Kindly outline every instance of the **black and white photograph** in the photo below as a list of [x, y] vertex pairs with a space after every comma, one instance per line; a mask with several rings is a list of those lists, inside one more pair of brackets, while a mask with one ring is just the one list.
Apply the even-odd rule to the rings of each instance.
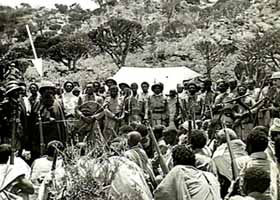
[[280, 200], [280, 0], [0, 0], [0, 200]]

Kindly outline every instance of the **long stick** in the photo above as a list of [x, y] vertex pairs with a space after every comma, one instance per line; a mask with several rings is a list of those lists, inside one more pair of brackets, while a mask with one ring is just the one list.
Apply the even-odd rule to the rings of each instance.
[[40, 155], [42, 156], [44, 153], [44, 148], [45, 144], [44, 143], [43, 128], [42, 120], [41, 116], [40, 111], [38, 111], [38, 115], [39, 127], [40, 141]]
[[232, 170], [233, 180], [236, 180], [239, 174], [238, 171], [238, 169], [234, 154], [233, 150], [232, 149], [230, 138], [228, 132], [227, 132], [224, 124], [223, 123], [222, 121], [222, 126], [224, 130], [226, 138], [227, 144], [229, 151], [230, 156], [232, 163], [231, 161], [231, 166]]
[[155, 144], [156, 150], [160, 160], [160, 165], [165, 176], [166, 175], [167, 175], [169, 171], [169, 170], [165, 162], [160, 150], [159, 146], [157, 142], [154, 134], [152, 129], [150, 125], [148, 123], [148, 128], [150, 132], [150, 134], [154, 144]]
[[36, 51], [34, 45], [32, 38], [32, 36], [28, 25], [26, 25], [27, 32], [29, 37], [30, 42], [34, 56], [35, 59], [38, 59]]
[[13, 119], [12, 130], [11, 145], [11, 151], [10, 164], [13, 165], [14, 163], [15, 153], [16, 149], [15, 145], [16, 147], [15, 142], [16, 137], [17, 125], [17, 110], [18, 109], [14, 108], [13, 113]]

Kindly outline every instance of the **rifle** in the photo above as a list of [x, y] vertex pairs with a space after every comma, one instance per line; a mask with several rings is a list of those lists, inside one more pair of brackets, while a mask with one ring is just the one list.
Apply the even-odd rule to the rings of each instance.
[[17, 125], [18, 119], [19, 121], [18, 117], [18, 113], [17, 108], [16, 106], [13, 110], [13, 115], [12, 113], [13, 118], [12, 123], [12, 128], [11, 143], [11, 151], [10, 164], [13, 165], [14, 163], [15, 156], [16, 146], [15, 140], [16, 140]]
[[38, 114], [39, 127], [40, 141], [40, 155], [42, 156], [44, 153], [44, 148], [45, 146], [44, 142], [43, 127], [42, 120], [40, 112], [40, 111], [39, 109]]
[[264, 78], [262, 83], [261, 86], [261, 87], [256, 97], [256, 103], [258, 101], [261, 93], [265, 85], [266, 79], [267, 81], [268, 76], [264, 76], [266, 77]]
[[166, 175], [167, 175], [169, 171], [169, 170], [165, 162], [160, 150], [159, 146], [157, 142], [151, 126], [149, 125], [151, 124], [147, 124], [148, 129], [150, 132], [151, 137], [154, 144], [155, 144], [156, 150], [157, 153], [159, 157], [160, 163], [161, 168], [165, 176]]

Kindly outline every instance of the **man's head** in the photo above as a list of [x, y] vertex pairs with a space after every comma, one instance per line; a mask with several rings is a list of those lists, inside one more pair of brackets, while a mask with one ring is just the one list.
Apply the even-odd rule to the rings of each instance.
[[255, 88], [255, 84], [256, 82], [252, 79], [250, 79], [245, 82], [246, 86], [249, 90], [253, 90]]
[[193, 95], [198, 91], [198, 87], [196, 83], [192, 82], [189, 82], [187, 88], [187, 89], [191, 95]]
[[237, 139], [237, 135], [236, 134], [232, 129], [226, 128], [224, 129], [222, 129], [218, 131], [216, 135], [217, 139], [217, 144], [220, 145], [224, 143], [226, 143], [226, 134], [228, 134], [231, 141], [232, 140]]
[[103, 85], [101, 85], [98, 92], [101, 94], [104, 94], [106, 91], [105, 86]]
[[8, 160], [10, 155], [11, 155], [11, 145], [9, 144], [1, 144], [0, 147], [0, 164], [6, 164]]
[[116, 85], [112, 85], [109, 89], [110, 95], [113, 99], [114, 98], [118, 96], [119, 89], [118, 88]]
[[152, 90], [155, 94], [159, 94], [162, 93], [163, 89], [163, 84], [161, 83], [157, 83], [152, 86]]
[[223, 80], [219, 80], [217, 83], [217, 87], [218, 91], [222, 93], [226, 92], [229, 86], [230, 85]]
[[256, 152], [264, 152], [268, 146], [268, 136], [262, 131], [256, 130], [252, 130], [252, 131], [248, 136], [246, 142], [246, 149], [249, 155]]
[[270, 184], [270, 174], [265, 170], [263, 168], [254, 166], [255, 167], [251, 167], [245, 170], [243, 186], [242, 187], [243, 192], [247, 195], [248, 195], [253, 192], [256, 192], [263, 193], [269, 188]]
[[77, 97], [80, 95], [80, 89], [78, 87], [74, 87], [72, 91], [72, 94]]
[[127, 134], [128, 138], [127, 136], [128, 140], [128, 145], [129, 147], [133, 147], [139, 144], [140, 143], [142, 138], [141, 139], [141, 135], [140, 133], [136, 131], [133, 131]]
[[141, 88], [143, 92], [144, 93], [148, 93], [149, 87], [149, 83], [147, 82], [142, 82], [141, 84]]
[[92, 95], [94, 92], [94, 87], [92, 82], [90, 82], [86, 84], [85, 93], [89, 95]]
[[37, 95], [39, 88], [39, 86], [35, 83], [31, 83], [29, 87], [29, 90], [32, 95]]
[[272, 141], [276, 141], [279, 137], [280, 140], [280, 119], [278, 118], [274, 118], [273, 122], [269, 130], [270, 136]]
[[132, 91], [133, 94], [137, 94], [138, 88], [138, 84], [136, 83], [132, 83], [130, 87]]
[[172, 155], [174, 166], [179, 165], [186, 165], [195, 166], [195, 155], [193, 151], [188, 147], [185, 145], [178, 145], [174, 147], [172, 151]]
[[125, 136], [130, 132], [134, 131], [134, 129], [129, 125], [124, 125], [120, 127], [119, 131], [119, 135], [121, 136]]
[[203, 131], [197, 130], [192, 130], [191, 136], [190, 140], [191, 144], [193, 150], [198, 149], [202, 149], [206, 144], [207, 139], [206, 136]]
[[109, 88], [114, 85], [117, 85], [117, 82], [112, 78], [108, 78], [105, 82], [105, 83], [108, 87]]
[[184, 88], [182, 84], [177, 84], [176, 90], [177, 88], [177, 93], [180, 94], [183, 92]]
[[98, 81], [94, 81], [93, 84], [93, 91], [94, 93], [98, 93], [99, 89], [101, 85]]
[[56, 88], [54, 84], [48, 81], [44, 81], [46, 82], [43, 82], [39, 90], [39, 91], [41, 95], [41, 100], [43, 104], [44, 105], [48, 107], [52, 106], [55, 100]]
[[170, 90], [169, 92], [169, 96], [170, 98], [174, 98], [178, 95], [177, 94], [176, 90]]
[[207, 79], [208, 80], [203, 81], [202, 84], [202, 90], [207, 91], [211, 91], [212, 87], [212, 81]]
[[229, 78], [228, 84], [231, 91], [235, 89], [237, 86], [237, 80], [233, 78], [231, 78], [230, 80]]
[[246, 94], [247, 90], [247, 89], [245, 85], [239, 85], [237, 88], [237, 92], [239, 96], [242, 96]]
[[279, 89], [280, 85], [280, 72], [274, 72], [272, 75], [271, 79], [274, 86], [278, 87]]
[[178, 133], [176, 129], [171, 127], [166, 128], [163, 132], [164, 140], [167, 143], [165, 144], [175, 145], [177, 142], [177, 135]]
[[64, 90], [68, 93], [69, 93], [73, 90], [74, 86], [74, 84], [70, 81], [66, 81], [64, 84]]

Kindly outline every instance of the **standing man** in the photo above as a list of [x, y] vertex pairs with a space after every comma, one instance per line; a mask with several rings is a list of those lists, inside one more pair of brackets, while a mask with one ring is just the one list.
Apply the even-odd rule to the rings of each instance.
[[167, 127], [169, 123], [169, 112], [167, 98], [163, 96], [162, 91], [163, 93], [163, 87], [164, 87], [162, 83], [156, 83], [151, 88], [154, 93], [154, 94], [149, 97], [148, 102], [148, 108], [145, 108], [149, 110], [149, 116], [147, 116], [146, 114], [145, 119], [149, 119], [153, 127], [156, 125], [163, 125]]
[[125, 100], [126, 108], [128, 115], [128, 120], [129, 124], [132, 122], [141, 123], [144, 117], [144, 106], [145, 102], [140, 99], [140, 95], [138, 93], [138, 84], [136, 83], [132, 83], [131, 86], [132, 95]]
[[31, 94], [28, 99], [31, 106], [31, 110], [32, 108], [37, 101], [39, 101], [39, 95], [38, 90], [39, 92], [39, 86], [35, 83], [31, 83], [29, 87], [29, 90]]
[[62, 95], [62, 105], [64, 106], [65, 116], [67, 118], [73, 118], [74, 116], [75, 110], [76, 104], [77, 106], [78, 99], [77, 97], [73, 95], [72, 91], [74, 87], [74, 84], [70, 81], [66, 81], [64, 84], [64, 93]]
[[176, 99], [177, 95], [177, 94], [176, 90], [170, 90], [169, 93], [168, 98], [167, 102], [168, 100], [169, 117], [169, 126], [173, 127], [173, 128], [177, 127], [175, 126], [175, 122], [176, 120], [178, 114], [179, 116], [180, 111], [178, 107], [179, 106], [181, 106], [177, 104], [181, 102], [178, 102], [179, 99], [177, 97]]
[[202, 87], [204, 91], [200, 96], [202, 100], [202, 115], [203, 119], [212, 119], [213, 117], [213, 112], [212, 108], [214, 103], [215, 95], [215, 94], [212, 89], [212, 81], [210, 80], [207, 80], [203, 81]]
[[[44, 146], [53, 140], [61, 141], [65, 145], [67, 141], [67, 137], [68, 137], [66, 129], [64, 112], [62, 107], [58, 100], [55, 97], [56, 92], [56, 88], [54, 84], [48, 81], [43, 81], [39, 91], [41, 95], [40, 101], [35, 104], [31, 112], [31, 116], [30, 116], [32, 124], [31, 129], [29, 136], [30, 145], [29, 147], [31, 151], [32, 160], [36, 159], [36, 158], [40, 157], [40, 152], [45, 151]], [[42, 129], [40, 131], [40, 125]]]
[[106, 98], [103, 105], [104, 107], [104, 113], [105, 117], [104, 128], [103, 134], [106, 141], [110, 141], [113, 138], [117, 136], [117, 132], [119, 128], [121, 121], [124, 117], [125, 112], [124, 114], [123, 112], [124, 110], [122, 98], [119, 97], [119, 90], [117, 86], [116, 85], [112, 85], [109, 89], [109, 97]]

